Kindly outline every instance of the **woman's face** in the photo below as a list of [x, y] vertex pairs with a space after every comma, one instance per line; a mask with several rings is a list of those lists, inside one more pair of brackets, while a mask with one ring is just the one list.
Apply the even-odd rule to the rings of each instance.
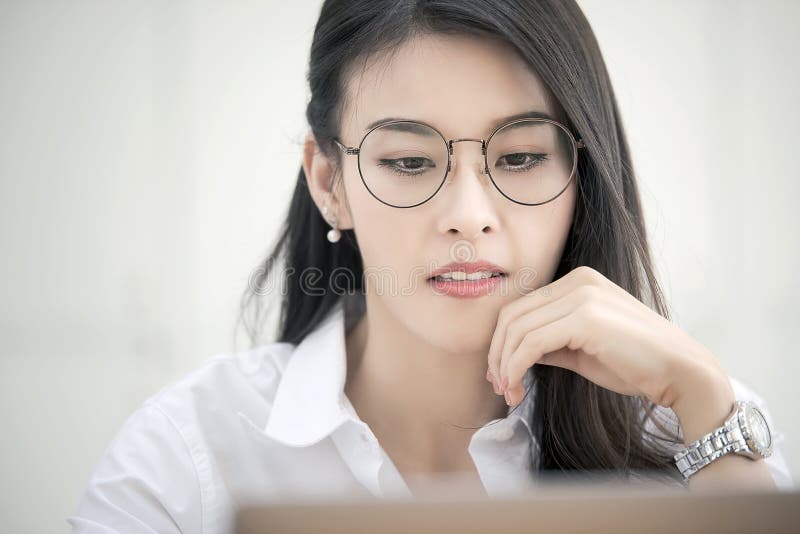
[[[342, 181], [329, 205], [334, 207], [340, 229], [352, 228], [357, 236], [367, 277], [368, 306], [381, 305], [411, 332], [441, 349], [456, 352], [487, 351], [499, 312], [504, 305], [551, 281], [560, 259], [573, 216], [575, 200], [575, 180], [553, 201], [537, 206], [518, 205], [503, 196], [484, 173], [480, 142], [456, 142], [447, 181], [432, 199], [416, 207], [401, 209], [379, 202], [366, 188], [360, 179], [357, 156], [342, 156]], [[404, 45], [389, 62], [376, 62], [347, 76], [347, 103], [342, 116], [340, 141], [347, 146], [358, 146], [370, 123], [387, 118], [418, 120], [436, 127], [447, 140], [462, 138], [486, 139], [501, 119], [536, 109], [558, 119], [560, 112], [543, 84], [509, 45], [471, 37], [422, 36]], [[454, 261], [472, 262], [484, 259], [501, 267], [506, 274], [492, 292], [476, 298], [459, 298], [441, 293], [429, 280], [432, 271]], [[323, 197], [317, 190], [318, 205]]]

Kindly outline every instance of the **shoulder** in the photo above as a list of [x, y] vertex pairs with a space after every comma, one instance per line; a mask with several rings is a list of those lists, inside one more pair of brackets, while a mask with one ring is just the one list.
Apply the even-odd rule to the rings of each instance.
[[189, 422], [202, 423], [202, 418], [244, 411], [249, 416], [255, 416], [254, 411], [264, 415], [270, 408], [283, 372], [296, 346], [288, 343], [272, 343], [232, 354], [219, 354], [207, 360], [204, 364], [173, 383], [166, 386], [145, 401], [143, 405], [155, 405], [171, 417], [180, 425]]
[[214, 442], [236, 441], [236, 433], [243, 429], [237, 413], [258, 419], [268, 414], [282, 373], [294, 349], [294, 344], [273, 343], [237, 353], [215, 355], [199, 367], [145, 400], [125, 421], [106, 449], [90, 478], [75, 514], [67, 519], [77, 533], [104, 525], [113, 525], [127, 532], [225, 532], [227, 519], [221, 511], [231, 508], [223, 492], [216, 490], [224, 485], [214, 464]]

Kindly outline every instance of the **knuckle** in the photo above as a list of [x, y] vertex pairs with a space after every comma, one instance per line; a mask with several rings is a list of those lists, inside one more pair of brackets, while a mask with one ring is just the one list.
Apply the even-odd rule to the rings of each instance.
[[541, 343], [540, 336], [536, 335], [536, 332], [532, 331], [525, 334], [519, 346], [524, 346], [527, 352], [535, 352], [540, 349]]
[[587, 265], [583, 265], [576, 268], [576, 270], [579, 274], [581, 278], [590, 284], [598, 286], [604, 284], [605, 278], [600, 272], [595, 269]]
[[509, 325], [506, 331], [507, 332], [506, 337], [506, 344], [513, 343], [519, 341], [523, 334], [520, 327], [517, 323], [513, 323]]
[[593, 303], [599, 300], [602, 291], [595, 285], [583, 285], [576, 290], [579, 299], [583, 304], [589, 303]]
[[577, 308], [577, 315], [580, 322], [584, 327], [593, 323], [600, 319], [601, 314], [600, 307], [596, 300], [586, 300]]

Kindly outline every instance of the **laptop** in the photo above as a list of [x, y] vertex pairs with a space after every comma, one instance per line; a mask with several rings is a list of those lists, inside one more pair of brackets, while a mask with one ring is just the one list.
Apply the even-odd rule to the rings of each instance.
[[555, 479], [540, 483], [514, 495], [489, 498], [467, 488], [456, 480], [436, 481], [436, 488], [423, 497], [396, 499], [364, 499], [343, 497], [332, 500], [274, 501], [240, 507], [235, 518], [235, 534], [291, 533], [402, 534], [482, 533], [518, 532], [617, 534], [632, 533], [715, 533], [800, 533], [800, 493], [797, 489], [775, 491], [735, 490], [695, 492], [673, 485], [594, 480]]

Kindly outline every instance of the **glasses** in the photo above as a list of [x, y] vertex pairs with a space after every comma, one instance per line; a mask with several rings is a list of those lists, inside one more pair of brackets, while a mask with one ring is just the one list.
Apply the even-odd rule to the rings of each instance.
[[577, 150], [585, 146], [581, 139], [577, 140], [565, 126], [553, 120], [542, 118], [524, 118], [511, 121], [496, 128], [486, 140], [466, 138], [446, 140], [435, 127], [419, 121], [393, 120], [374, 127], [365, 134], [358, 147], [348, 147], [333, 139], [338, 148], [346, 155], [357, 155], [359, 172], [363, 183], [372, 196], [384, 204], [398, 208], [411, 208], [427, 202], [441, 189], [450, 170], [454, 143], [467, 141], [480, 142], [484, 160], [484, 172], [504, 197], [518, 204], [533, 206], [544, 204], [555, 199], [567, 188], [577, 169]]

